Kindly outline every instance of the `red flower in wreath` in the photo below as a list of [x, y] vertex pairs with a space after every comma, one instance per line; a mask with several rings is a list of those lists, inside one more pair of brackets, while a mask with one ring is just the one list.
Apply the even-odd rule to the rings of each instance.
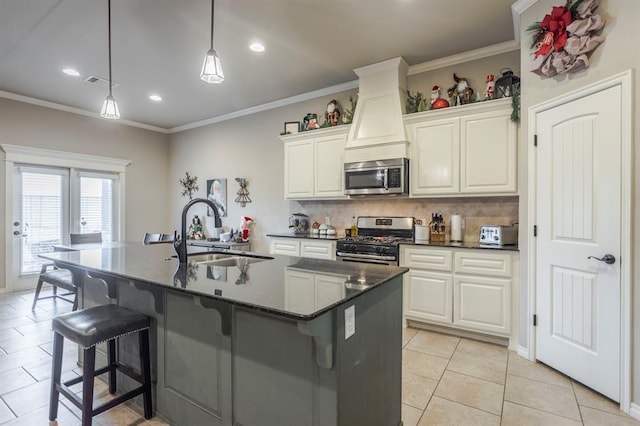
[[568, 36], [566, 31], [566, 27], [573, 22], [571, 11], [564, 7], [553, 7], [552, 13], [545, 16], [540, 24], [540, 27], [544, 34], [541, 44], [534, 56], [546, 55], [554, 48], [556, 52], [561, 50], [566, 44]]

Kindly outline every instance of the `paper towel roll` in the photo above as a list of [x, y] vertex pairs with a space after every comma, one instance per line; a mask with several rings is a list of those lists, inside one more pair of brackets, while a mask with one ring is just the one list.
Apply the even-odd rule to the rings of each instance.
[[462, 217], [459, 215], [452, 215], [451, 218], [451, 225], [450, 223], [451, 234], [450, 241], [462, 241]]

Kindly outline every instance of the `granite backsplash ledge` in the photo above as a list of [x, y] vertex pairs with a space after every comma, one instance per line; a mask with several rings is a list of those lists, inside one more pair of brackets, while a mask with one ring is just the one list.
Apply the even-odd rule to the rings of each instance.
[[451, 215], [460, 214], [466, 222], [462, 237], [466, 241], [477, 241], [480, 227], [484, 225], [510, 225], [518, 221], [519, 205], [519, 196], [509, 196], [505, 197], [472, 197], [419, 199], [407, 198], [368, 198], [330, 201], [311, 200], [307, 201], [292, 201], [290, 207], [291, 213], [304, 213], [310, 216], [311, 223], [315, 222], [324, 223], [326, 217], [330, 217], [331, 224], [339, 230], [350, 227], [352, 216], [405, 216], [430, 221], [432, 212], [443, 215], [448, 230]]

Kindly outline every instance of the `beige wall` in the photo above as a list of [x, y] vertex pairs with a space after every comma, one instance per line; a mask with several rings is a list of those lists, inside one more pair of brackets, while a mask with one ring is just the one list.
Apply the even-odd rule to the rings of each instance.
[[[120, 124], [116, 122], [92, 118], [10, 100], [0, 98], [0, 143], [95, 155], [130, 160], [131, 162], [126, 171], [126, 214], [125, 218], [126, 240], [137, 241], [142, 239], [144, 232], [151, 231], [161, 232], [170, 229], [168, 200], [169, 194], [168, 186], [169, 146], [167, 135]], [[5, 226], [0, 228], [0, 279], [0, 292], [5, 286]], [[0, 199], [5, 200], [5, 170], [4, 162], [0, 162]], [[6, 223], [5, 210], [0, 208], [0, 223]]]
[[[531, 23], [542, 20], [543, 16], [551, 11], [552, 6], [557, 6], [559, 2], [552, 0], [540, 0], [521, 15], [521, 39], [524, 45], [521, 52], [522, 70], [522, 90], [521, 105], [523, 118], [519, 135], [522, 147], [527, 142], [528, 131], [527, 112], [530, 107], [626, 70], [640, 68], [640, 56], [637, 49], [640, 44], [640, 33], [637, 28], [640, 21], [640, 3], [636, 0], [601, 0], [598, 12], [607, 20], [603, 34], [606, 38], [605, 42], [594, 51], [590, 58], [591, 66], [586, 70], [577, 73], [551, 78], [542, 78], [528, 71], [530, 67], [529, 49], [527, 45], [529, 37], [525, 30]], [[633, 401], [640, 404], [640, 296], [636, 271], [640, 265], [638, 254], [633, 253], [633, 265], [632, 292], [634, 296], [633, 311]], [[519, 168], [520, 216], [521, 229], [528, 229], [532, 225], [527, 223], [527, 150], [522, 148], [519, 152]], [[522, 233], [520, 242], [521, 254], [521, 284], [520, 295], [526, 296], [529, 291], [526, 278], [529, 272], [527, 244], [529, 239], [527, 233]], [[640, 232], [637, 225], [640, 218], [640, 210], [633, 206], [633, 234], [625, 237], [632, 238], [632, 247], [637, 248]], [[633, 117], [637, 119], [640, 109], [640, 87], [634, 74], [634, 110]], [[633, 197], [636, 201], [640, 195], [640, 174], [635, 173], [633, 189]], [[526, 347], [527, 329], [525, 323], [521, 323], [520, 344]], [[640, 165], [640, 150], [635, 149], [632, 169], [637, 170]], [[634, 122], [633, 135], [634, 146], [640, 139], [640, 126]], [[520, 307], [521, 312], [525, 312], [527, 301], [525, 297]]]

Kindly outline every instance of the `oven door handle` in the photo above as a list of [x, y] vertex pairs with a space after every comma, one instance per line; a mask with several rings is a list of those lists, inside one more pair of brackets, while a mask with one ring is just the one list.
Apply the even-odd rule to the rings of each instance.
[[362, 254], [343, 252], [337, 251], [335, 256], [342, 258], [360, 259], [371, 260], [392, 261], [396, 260], [395, 256], [390, 256], [372, 255]]

